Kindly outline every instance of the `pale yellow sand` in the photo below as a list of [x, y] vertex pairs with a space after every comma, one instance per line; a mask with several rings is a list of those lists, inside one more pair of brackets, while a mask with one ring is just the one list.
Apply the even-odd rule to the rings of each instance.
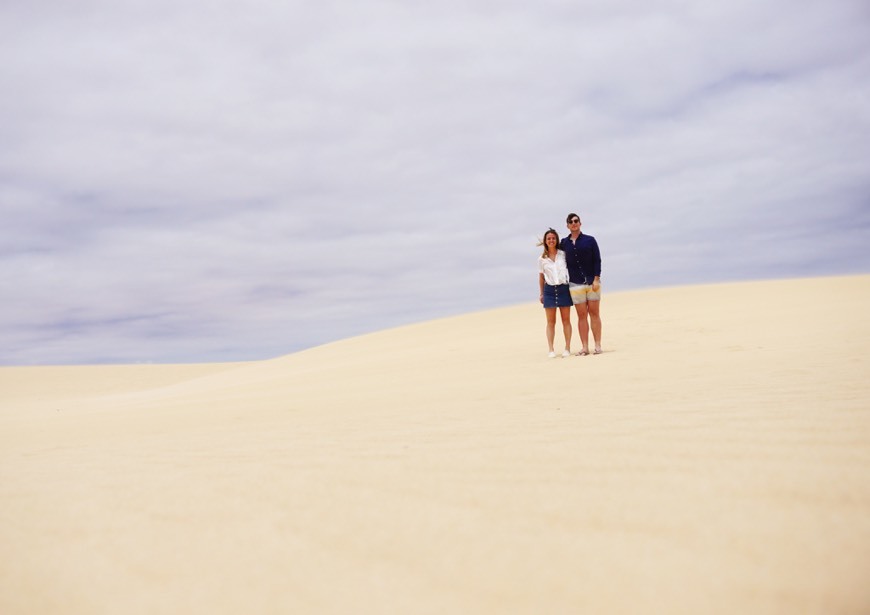
[[708, 286], [608, 294], [604, 300], [605, 355], [547, 360], [542, 309], [533, 304], [442, 320], [347, 340], [270, 361], [233, 365], [0, 368], [0, 613], [825, 613], [869, 613], [870, 604], [870, 276]]

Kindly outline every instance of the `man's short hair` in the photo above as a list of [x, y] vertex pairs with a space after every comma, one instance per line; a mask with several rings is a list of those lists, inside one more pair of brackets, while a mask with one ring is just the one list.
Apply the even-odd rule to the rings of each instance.
[[577, 218], [579, 219], [579, 215], [578, 215], [575, 213], [569, 213], [566, 219], [566, 223], [570, 223], [571, 219], [576, 217]]

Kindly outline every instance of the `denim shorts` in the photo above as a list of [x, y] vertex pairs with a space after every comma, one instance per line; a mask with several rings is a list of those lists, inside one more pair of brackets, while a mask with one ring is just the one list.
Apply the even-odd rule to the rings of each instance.
[[568, 284], [565, 284], [556, 286], [545, 284], [543, 291], [543, 304], [544, 308], [569, 307], [573, 305]]

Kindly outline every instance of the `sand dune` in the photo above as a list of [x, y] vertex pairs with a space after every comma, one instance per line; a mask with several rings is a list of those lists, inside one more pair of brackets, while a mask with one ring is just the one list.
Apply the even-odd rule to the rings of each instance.
[[0, 369], [0, 613], [870, 613], [870, 276], [843, 277], [703, 286], [608, 294], [603, 305], [606, 351], [602, 356], [547, 360], [542, 309], [533, 303], [375, 333], [263, 362], [188, 366], [25, 367]]

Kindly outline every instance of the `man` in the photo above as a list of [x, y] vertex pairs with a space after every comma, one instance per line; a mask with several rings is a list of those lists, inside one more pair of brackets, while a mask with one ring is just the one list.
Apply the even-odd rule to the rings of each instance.
[[567, 216], [567, 226], [570, 234], [561, 240], [560, 247], [565, 253], [569, 274], [571, 297], [579, 318], [578, 326], [582, 347], [577, 356], [589, 355], [588, 339], [590, 326], [594, 339], [594, 354], [602, 354], [601, 333], [602, 325], [600, 315], [601, 286], [600, 282], [601, 262], [599, 247], [594, 237], [580, 233], [581, 221], [577, 214], [572, 213]]

